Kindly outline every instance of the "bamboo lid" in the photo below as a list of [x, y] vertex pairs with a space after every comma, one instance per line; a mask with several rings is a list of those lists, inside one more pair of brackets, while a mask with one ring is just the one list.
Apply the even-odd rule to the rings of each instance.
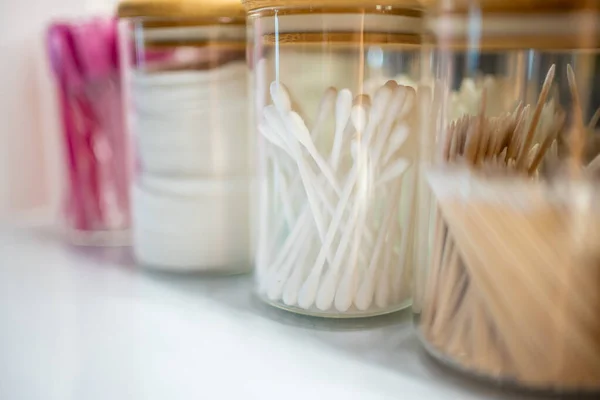
[[311, 8], [322, 9], [341, 8], [345, 9], [360, 8], [371, 8], [379, 10], [388, 10], [396, 8], [411, 9], [422, 9], [421, 0], [379, 0], [375, 1], [371, 0], [324, 0], [320, 1], [314, 0], [241, 0], [247, 11], [253, 11], [261, 9], [278, 8]]
[[[478, 46], [489, 50], [534, 48], [562, 50], [583, 49], [594, 50], [600, 48], [600, 0], [431, 0], [427, 0], [428, 8], [434, 17], [428, 21], [427, 28], [437, 38], [437, 42], [445, 46], [459, 49], [472, 46], [471, 39], [477, 38]], [[480, 29], [473, 31], [468, 20], [473, 20]]]
[[200, 18], [241, 18], [245, 17], [245, 10], [239, 0], [120, 0], [118, 7], [118, 14], [119, 18], [183, 18], [187, 19]]
[[534, 13], [557, 12], [566, 12], [590, 10], [600, 10], [600, 1], [596, 0], [423, 0], [424, 5], [430, 10], [434, 12], [453, 13], [464, 13], [474, 9], [480, 9], [486, 12], [499, 13]]

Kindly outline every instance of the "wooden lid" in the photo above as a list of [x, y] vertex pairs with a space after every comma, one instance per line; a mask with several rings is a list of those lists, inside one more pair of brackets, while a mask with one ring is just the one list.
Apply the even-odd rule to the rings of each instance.
[[480, 9], [486, 12], [511, 13], [533, 13], [556, 12], [566, 12], [588, 10], [600, 10], [600, 0], [422, 0], [425, 6], [433, 12], [454, 13], [463, 13], [472, 10]]
[[242, 18], [246, 15], [244, 8], [239, 0], [120, 0], [118, 7], [118, 18], [180, 18], [184, 19], [203, 18]]
[[[431, 0], [427, 0], [430, 12], [435, 16], [428, 21], [427, 28], [436, 38], [438, 43], [459, 49], [471, 47], [475, 38], [478, 46], [490, 50], [535, 48], [560, 50], [583, 49], [598, 49], [600, 45], [600, 0]], [[472, 30], [471, 19], [478, 29]]]
[[331, 0], [324, 0], [320, 1], [314, 0], [241, 0], [247, 11], [253, 11], [261, 9], [284, 8], [312, 8], [321, 9], [342, 8], [346, 9], [355, 8], [362, 8], [375, 9], [384, 11], [390, 9], [399, 8], [418, 9], [422, 9], [422, 0]]

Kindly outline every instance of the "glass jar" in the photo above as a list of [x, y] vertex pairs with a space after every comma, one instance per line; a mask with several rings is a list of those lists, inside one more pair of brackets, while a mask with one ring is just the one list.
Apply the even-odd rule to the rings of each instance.
[[150, 268], [185, 271], [208, 271], [227, 274], [250, 271], [252, 264], [252, 255], [250, 231], [250, 199], [253, 171], [252, 134], [247, 121], [247, 71], [245, 61], [246, 30], [243, 6], [235, 0], [193, 1], [145, 0], [141, 1], [125, 0], [120, 4], [119, 15], [122, 20], [121, 39], [123, 47], [129, 126], [134, 138], [136, 157], [132, 198], [134, 252], [139, 263]]
[[598, 127], [600, 22], [597, 2], [573, 1], [455, 1], [444, 1], [433, 7], [427, 25], [435, 39], [426, 68], [431, 74], [430, 118], [422, 133], [422, 172], [419, 177], [418, 267], [413, 307], [419, 335], [427, 350], [440, 361], [492, 382], [551, 392], [599, 392], [600, 386], [600, 203]]
[[249, 46], [251, 50], [254, 113], [259, 139], [259, 210], [256, 284], [259, 296], [271, 305], [298, 313], [334, 318], [371, 316], [393, 312], [409, 306], [415, 219], [415, 165], [418, 151], [419, 95], [414, 87], [420, 72], [420, 50], [422, 14], [414, 1], [382, 1], [374, 5], [369, 1], [248, 1]]
[[47, 48], [55, 79], [60, 110], [64, 160], [64, 169], [67, 174], [62, 215], [66, 234], [73, 244], [86, 245], [115, 246], [126, 245], [130, 242], [129, 175], [126, 170], [129, 154], [125, 141], [121, 85], [117, 47], [117, 24], [113, 18], [94, 18], [71, 23], [63, 22], [52, 24], [47, 33]]

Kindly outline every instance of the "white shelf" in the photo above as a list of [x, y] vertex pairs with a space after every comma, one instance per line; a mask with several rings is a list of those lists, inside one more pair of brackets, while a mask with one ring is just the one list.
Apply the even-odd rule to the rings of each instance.
[[64, 245], [46, 229], [3, 229], [0, 234], [0, 399], [84, 400], [225, 399], [345, 399], [428, 399], [516, 399], [514, 395], [504, 394], [460, 377], [440, 367], [423, 353], [412, 331], [409, 313], [361, 322], [364, 327], [293, 315], [262, 304], [252, 296], [252, 278], [248, 276], [223, 278], [167, 275], [140, 271], [135, 268], [127, 249], [77, 248]]

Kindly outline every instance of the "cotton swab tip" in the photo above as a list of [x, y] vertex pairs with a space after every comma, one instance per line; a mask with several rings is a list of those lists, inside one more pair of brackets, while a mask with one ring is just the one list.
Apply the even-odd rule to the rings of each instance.
[[281, 112], [289, 112], [291, 109], [291, 100], [288, 91], [282, 83], [275, 81], [273, 81], [270, 86], [270, 92], [273, 103], [277, 108]]
[[302, 287], [299, 295], [298, 304], [301, 308], [305, 309], [309, 309], [314, 303], [317, 294], [319, 283], [320, 276], [315, 272], [320, 272], [314, 269], [309, 276], [309, 277]]
[[343, 276], [336, 293], [335, 300], [335, 305], [336, 309], [340, 312], [347, 312], [352, 305], [354, 292], [355, 288], [355, 271], [348, 270]]
[[375, 282], [374, 281], [373, 273], [367, 272], [364, 277], [360, 287], [356, 295], [354, 304], [359, 310], [364, 311], [370, 308], [373, 300]]
[[392, 96], [393, 90], [388, 87], [384, 85], [384, 86], [380, 87], [375, 94], [373, 102], [372, 113], [378, 121], [383, 115], [387, 107]]
[[317, 296], [316, 303], [317, 308], [322, 311], [326, 311], [331, 308], [335, 297], [338, 275], [336, 271], [330, 270], [325, 277], [321, 285]]
[[336, 112], [339, 112], [338, 113], [343, 110], [350, 110], [350, 109], [352, 105], [353, 98], [352, 93], [349, 89], [342, 89], [337, 93], [336, 106]]
[[406, 86], [406, 96], [404, 99], [404, 103], [399, 113], [398, 119], [401, 120], [407, 117], [412, 111], [415, 103], [416, 97], [416, 92], [414, 88]]
[[360, 133], [364, 132], [367, 122], [368, 114], [365, 106], [361, 104], [358, 104], [352, 107], [351, 115], [351, 119], [353, 124], [358, 132]]
[[385, 84], [384, 86], [388, 87], [389, 89], [394, 90], [398, 87], [398, 83], [394, 80], [388, 80]]

